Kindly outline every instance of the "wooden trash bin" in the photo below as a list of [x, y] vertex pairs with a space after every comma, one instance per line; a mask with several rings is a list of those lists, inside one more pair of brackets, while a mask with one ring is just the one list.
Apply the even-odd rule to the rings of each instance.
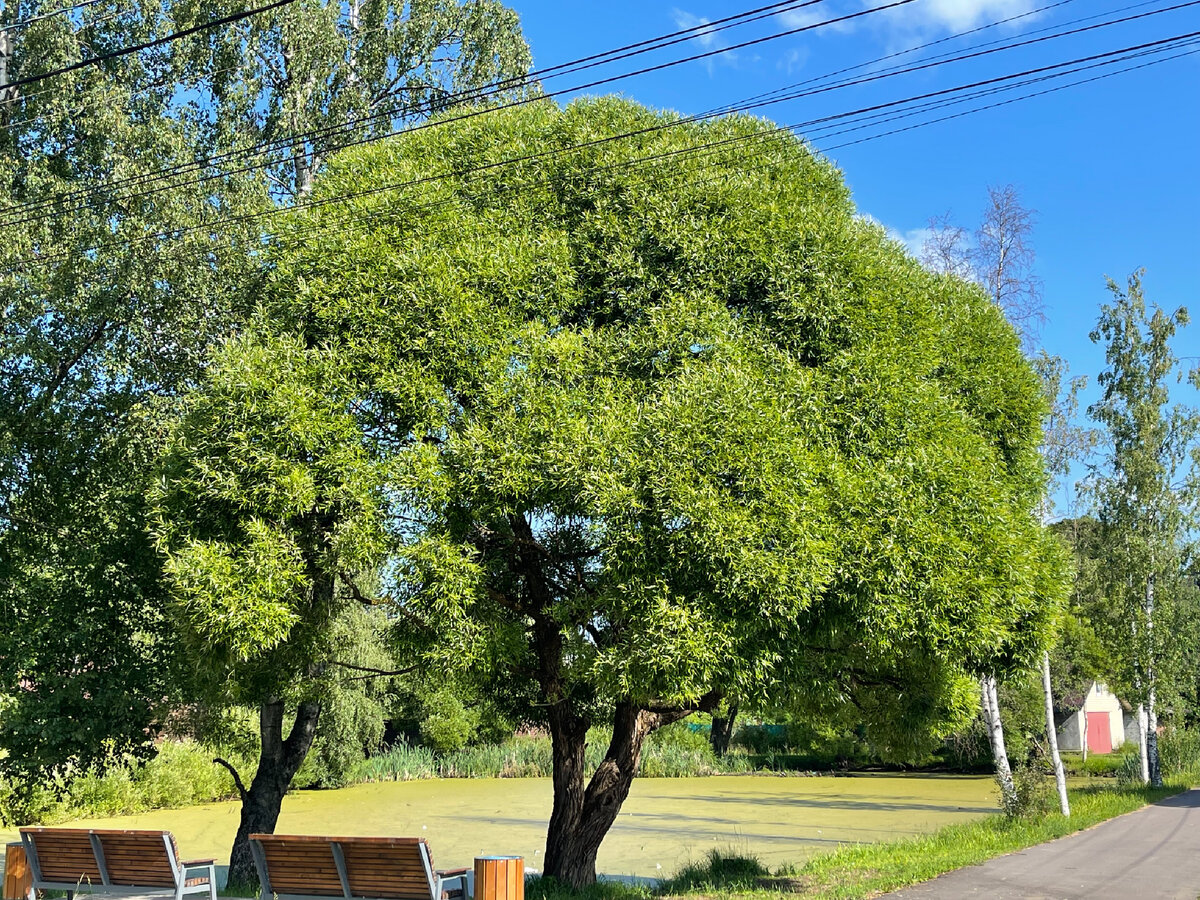
[[6, 844], [5, 863], [3, 885], [3, 900], [27, 900], [32, 884], [32, 874], [23, 845], [19, 842]]
[[523, 857], [515, 856], [490, 856], [474, 858], [474, 900], [524, 900], [524, 886], [525, 882]]

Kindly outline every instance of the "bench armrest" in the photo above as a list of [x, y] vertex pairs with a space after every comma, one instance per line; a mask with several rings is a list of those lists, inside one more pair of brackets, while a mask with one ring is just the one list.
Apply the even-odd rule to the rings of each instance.
[[472, 870], [468, 867], [457, 867], [459, 868], [441, 869], [437, 870], [437, 874], [443, 876], [449, 876], [453, 877], [465, 874]]

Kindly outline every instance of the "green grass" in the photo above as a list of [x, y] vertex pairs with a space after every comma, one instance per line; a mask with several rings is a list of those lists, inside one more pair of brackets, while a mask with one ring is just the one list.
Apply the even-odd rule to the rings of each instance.
[[531, 882], [527, 894], [530, 900], [652, 900], [663, 897], [716, 898], [752, 897], [756, 900], [790, 900], [797, 897], [845, 900], [874, 897], [882, 893], [919, 882], [953, 870], [1076, 832], [1186, 789], [1186, 784], [1180, 781], [1160, 789], [1089, 786], [1071, 791], [1072, 816], [1068, 819], [1058, 814], [1009, 820], [1000, 815], [946, 827], [928, 835], [894, 842], [845, 846], [772, 874], [755, 858], [713, 851], [705, 860], [685, 866], [675, 877], [663, 881], [657, 888], [603, 882], [577, 894], [546, 878]]

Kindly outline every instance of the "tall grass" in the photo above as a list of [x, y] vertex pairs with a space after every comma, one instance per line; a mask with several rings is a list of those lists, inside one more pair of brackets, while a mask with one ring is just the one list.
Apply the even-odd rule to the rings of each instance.
[[[357, 765], [351, 774], [351, 782], [403, 781], [433, 778], [548, 777], [552, 774], [551, 740], [545, 735], [527, 735], [514, 738], [502, 744], [484, 745], [438, 754], [426, 748], [406, 745], [398, 745]], [[666, 732], [663, 738], [649, 741], [643, 751], [640, 772], [643, 777], [685, 777], [753, 771], [753, 766], [745, 755], [732, 755], [719, 759], [713, 755], [705, 737], [698, 734], [699, 741], [684, 737], [682, 731]], [[607, 749], [609, 737], [603, 730], [593, 729], [588, 736], [586, 758], [588, 766], [594, 769], [601, 761]]]
[[[110, 761], [102, 770], [95, 768], [76, 773], [65, 772], [53, 783], [28, 786], [23, 789], [0, 783], [0, 823], [10, 827], [29, 823], [53, 824], [78, 818], [107, 817], [139, 813], [154, 809], [184, 807], [227, 798], [236, 794], [231, 774], [212, 762], [214, 750], [192, 741], [163, 743], [155, 756], [145, 761], [126, 756]], [[241, 760], [234, 760], [242, 774], [254, 771]]]

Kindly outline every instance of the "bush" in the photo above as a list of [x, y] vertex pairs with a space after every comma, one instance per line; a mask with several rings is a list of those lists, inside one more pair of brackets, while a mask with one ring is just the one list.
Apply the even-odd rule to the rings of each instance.
[[1052, 785], [1051, 780], [1036, 762], [1021, 761], [1013, 767], [1012, 775], [1015, 796], [1006, 801], [1005, 792], [1001, 791], [1002, 807], [1005, 815], [1011, 818], [1036, 817], [1044, 816], [1056, 810], [1055, 789]]
[[1194, 779], [1200, 776], [1200, 730], [1179, 728], [1172, 728], [1163, 732], [1158, 741], [1160, 762], [1163, 778], [1168, 780], [1181, 779]]
[[478, 712], [467, 708], [460, 699], [448, 691], [439, 691], [423, 698], [422, 707], [423, 716], [419, 728], [422, 741], [433, 750], [444, 753], [459, 750], [467, 746], [475, 734], [479, 719]]

